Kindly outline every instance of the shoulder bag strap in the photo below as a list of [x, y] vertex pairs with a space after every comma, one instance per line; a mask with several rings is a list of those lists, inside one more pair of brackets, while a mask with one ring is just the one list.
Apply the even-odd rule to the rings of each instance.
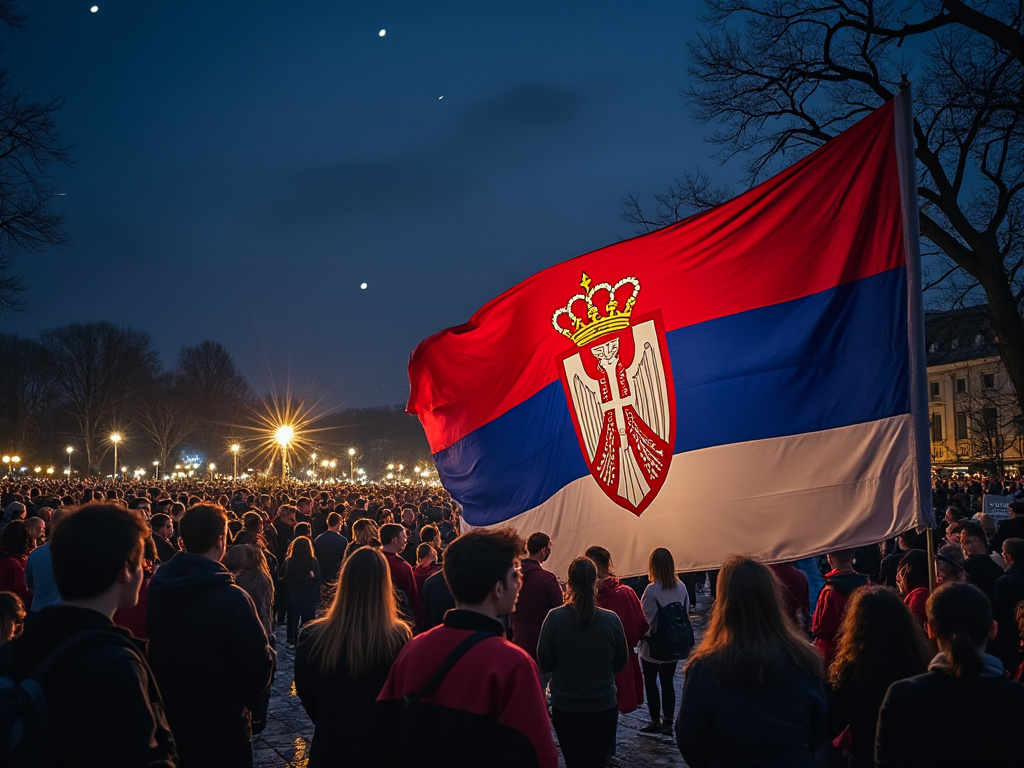
[[468, 636], [449, 654], [427, 682], [419, 689], [404, 696], [403, 701], [406, 706], [413, 704], [434, 691], [455, 664], [468, 650], [479, 642], [490, 637], [496, 637], [495, 633], [485, 630], [480, 630]]

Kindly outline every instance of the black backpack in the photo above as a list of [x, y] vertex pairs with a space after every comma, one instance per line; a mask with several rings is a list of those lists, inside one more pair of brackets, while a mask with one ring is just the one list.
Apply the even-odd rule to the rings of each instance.
[[655, 599], [658, 608], [655, 632], [647, 637], [649, 655], [655, 660], [665, 662], [677, 661], [686, 657], [695, 644], [695, 635], [686, 610], [680, 602], [674, 602], [663, 606]]
[[59, 659], [73, 649], [99, 639], [120, 644], [144, 661], [137, 648], [124, 635], [109, 629], [93, 629], [76, 633], [62, 642], [36, 665], [25, 679], [16, 682], [10, 675], [12, 665], [11, 644], [7, 643], [0, 651], [0, 764], [6, 768], [49, 765], [50, 758], [49, 743], [52, 738], [46, 696], [40, 681]]

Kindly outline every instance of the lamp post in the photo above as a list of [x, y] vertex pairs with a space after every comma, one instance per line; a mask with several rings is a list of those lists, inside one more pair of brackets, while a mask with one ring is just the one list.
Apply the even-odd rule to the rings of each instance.
[[331, 470], [331, 476], [332, 480], [336, 480], [336, 472], [335, 472], [337, 464], [336, 460], [332, 460], [328, 463]]
[[152, 462], [154, 467], [154, 476], [157, 481], [159, 480], [159, 469], [160, 461], [156, 460]]
[[216, 470], [216, 464], [214, 463], [210, 463], [209, 466], [210, 477], [210, 481], [212, 482], [214, 478], [214, 474]]
[[350, 447], [348, 450], [348, 454], [350, 459], [350, 478], [353, 482], [354, 480], [355, 471], [354, 466], [354, 460], [356, 452], [354, 448]]
[[72, 454], [75, 449], [71, 446], [67, 446], [65, 449], [68, 457], [68, 461], [67, 474], [70, 481], [72, 473]]
[[286, 425], [278, 428], [275, 434], [275, 438], [282, 448], [282, 481], [287, 480], [287, 462], [288, 446], [294, 436], [294, 431], [292, 427]]
[[114, 478], [116, 482], [118, 475], [118, 445], [122, 438], [122, 436], [118, 433], [113, 433], [108, 437], [113, 444], [114, 448]]
[[230, 446], [231, 451], [233, 455], [233, 479], [237, 478], [238, 474], [238, 454], [240, 450], [240, 445], [237, 443], [235, 443]]

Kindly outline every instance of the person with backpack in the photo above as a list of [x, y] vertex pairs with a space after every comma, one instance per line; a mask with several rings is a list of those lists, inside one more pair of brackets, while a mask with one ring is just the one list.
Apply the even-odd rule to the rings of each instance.
[[694, 643], [694, 634], [688, 618], [689, 608], [689, 595], [683, 583], [676, 577], [674, 559], [670, 551], [664, 548], [657, 548], [652, 551], [649, 561], [649, 583], [640, 601], [651, 630], [641, 641], [639, 651], [651, 723], [639, 729], [642, 734], [672, 735], [676, 698], [673, 680], [679, 660], [687, 656]]
[[110, 504], [89, 504], [67, 515], [53, 535], [50, 546], [54, 575], [63, 603], [28, 615], [23, 633], [0, 650], [0, 765], [73, 766], [92, 765], [170, 767], [177, 765], [176, 747], [164, 713], [161, 695], [144, 654], [145, 645], [112, 622], [115, 611], [135, 605], [143, 578], [142, 555], [150, 530], [141, 512]]

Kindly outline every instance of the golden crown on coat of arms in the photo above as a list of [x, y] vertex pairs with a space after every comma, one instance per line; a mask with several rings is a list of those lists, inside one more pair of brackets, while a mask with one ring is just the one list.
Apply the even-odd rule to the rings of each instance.
[[552, 317], [552, 324], [556, 331], [571, 339], [578, 346], [584, 346], [600, 336], [627, 328], [630, 323], [630, 317], [640, 289], [640, 282], [634, 277], [624, 277], [613, 286], [608, 283], [593, 284], [589, 276], [584, 272], [580, 284], [585, 293], [573, 295], [566, 304], [555, 311]]

